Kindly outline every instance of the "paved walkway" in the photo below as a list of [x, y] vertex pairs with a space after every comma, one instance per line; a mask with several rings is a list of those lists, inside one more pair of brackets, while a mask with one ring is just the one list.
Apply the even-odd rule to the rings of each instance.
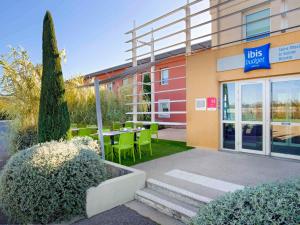
[[89, 219], [85, 219], [77, 222], [72, 225], [156, 225], [156, 223], [149, 219], [138, 214], [138, 213], [131, 209], [125, 206], [120, 206], [118, 207], [117, 207], [99, 214]]
[[194, 149], [189, 151], [180, 153], [141, 164], [135, 166], [135, 168], [145, 171], [148, 178], [152, 178], [171, 185], [211, 198], [215, 198], [225, 193], [224, 186], [225, 184], [228, 190], [237, 188], [246, 185], [256, 185], [265, 182], [281, 180], [291, 177], [299, 176], [300, 168], [300, 161], [295, 161], [291, 160], [274, 158], [263, 156], [224, 152], [211, 151], [207, 150]]
[[186, 129], [181, 129], [167, 128], [165, 129], [159, 130], [159, 135], [158, 133], [159, 139], [169, 140], [178, 141], [186, 142]]
[[8, 131], [8, 122], [4, 121], [0, 121], [0, 168], [2, 168], [5, 162], [8, 158], [8, 155], [7, 150], [8, 152], [7, 145], [7, 139], [6, 139]]

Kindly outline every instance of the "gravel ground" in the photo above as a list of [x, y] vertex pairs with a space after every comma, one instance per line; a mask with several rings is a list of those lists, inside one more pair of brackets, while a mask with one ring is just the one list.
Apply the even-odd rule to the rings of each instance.
[[130, 209], [125, 206], [122, 205], [105, 212], [99, 214], [89, 219], [85, 219], [77, 222], [72, 225], [157, 225], [157, 224], [148, 218], [143, 217], [133, 210]]

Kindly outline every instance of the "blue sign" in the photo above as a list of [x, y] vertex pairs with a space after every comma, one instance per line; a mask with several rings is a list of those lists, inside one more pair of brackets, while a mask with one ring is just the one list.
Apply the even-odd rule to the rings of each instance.
[[248, 72], [253, 70], [262, 69], [271, 69], [269, 56], [270, 48], [270, 43], [259, 47], [251, 48], [246, 48], [244, 49], [245, 63], [244, 68], [244, 72]]

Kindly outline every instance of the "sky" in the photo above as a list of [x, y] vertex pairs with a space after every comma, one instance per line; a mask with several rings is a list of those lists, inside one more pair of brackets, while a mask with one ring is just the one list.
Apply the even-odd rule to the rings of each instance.
[[47, 9], [51, 12], [54, 21], [59, 50], [65, 49], [67, 57], [67, 61], [62, 63], [65, 80], [77, 75], [92, 73], [107, 68], [124, 63], [131, 56], [124, 51], [129, 49], [130, 45], [124, 43], [131, 37], [123, 34], [133, 27], [133, 19], [139, 25], [185, 4], [187, 0], [88, 0], [87, 1], [79, 0], [1, 0], [0, 17], [0, 54], [6, 54], [9, 50], [8, 46], [16, 47], [20, 46], [27, 50], [31, 58], [34, 63], [42, 63], [42, 25], [44, 15]]

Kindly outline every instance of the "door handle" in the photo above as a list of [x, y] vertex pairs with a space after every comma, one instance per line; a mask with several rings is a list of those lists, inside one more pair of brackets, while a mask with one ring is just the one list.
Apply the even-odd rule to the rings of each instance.
[[282, 122], [281, 125], [288, 126], [292, 125], [291, 124], [290, 122]]

